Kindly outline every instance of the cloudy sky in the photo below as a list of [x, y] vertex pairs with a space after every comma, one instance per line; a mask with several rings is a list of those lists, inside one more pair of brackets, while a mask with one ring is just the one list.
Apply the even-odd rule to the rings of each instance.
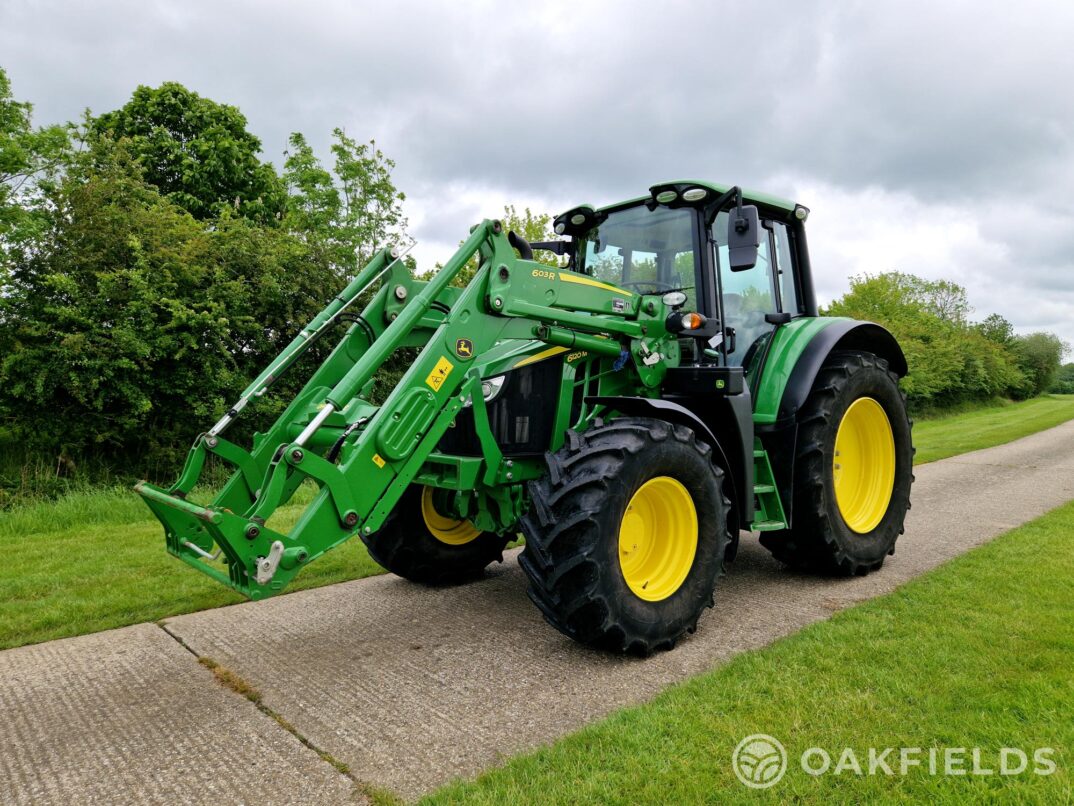
[[978, 318], [1000, 311], [1023, 332], [1048, 328], [1074, 344], [1074, 2], [964, 2], [624, 2], [436, 3], [153, 1], [37, 2], [6, 0], [0, 5], [0, 63], [9, 73], [17, 97], [32, 101], [39, 124], [74, 119], [87, 107], [98, 113], [122, 105], [136, 85], [173, 80], [244, 111], [268, 158], [279, 165], [288, 132], [303, 131], [322, 152], [335, 125], [360, 139], [372, 138], [394, 160], [421, 266], [444, 259], [474, 221], [500, 214], [505, 202], [554, 213], [580, 202], [602, 204], [638, 194], [660, 179], [694, 177], [739, 184], [792, 198], [811, 208], [810, 241], [821, 301], [841, 295], [851, 274], [896, 269], [965, 284]]

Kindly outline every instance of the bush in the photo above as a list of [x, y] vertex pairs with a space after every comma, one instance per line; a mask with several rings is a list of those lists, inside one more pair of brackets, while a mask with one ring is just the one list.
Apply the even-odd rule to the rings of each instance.
[[1074, 363], [1068, 363], [1061, 366], [1058, 370], [1051, 386], [1048, 391], [1055, 394], [1074, 394]]
[[1028, 382], [1029, 396], [1041, 395], [1054, 383], [1064, 355], [1070, 347], [1053, 334], [1044, 332], [1036, 332], [1017, 338], [1014, 344], [1014, 352]]
[[[125, 457], [146, 468], [178, 459], [196, 434], [219, 416], [263, 365], [342, 287], [342, 279], [327, 265], [311, 258], [309, 247], [281, 229], [261, 227], [244, 219], [223, 217], [208, 229], [145, 182], [123, 144], [95, 141], [93, 157], [74, 167], [47, 197], [55, 212], [49, 232], [16, 259], [1, 301], [3, 352], [0, 404], [15, 437], [48, 455]], [[289, 398], [295, 389], [281, 383], [279, 398]]]
[[948, 407], [970, 401], [984, 401], [997, 397], [1024, 398], [1039, 394], [1050, 384], [1066, 347], [1055, 335], [1043, 333], [1015, 336], [1011, 324], [995, 313], [976, 325], [967, 320], [971, 311], [964, 289], [949, 281], [931, 281], [898, 272], [852, 277], [850, 291], [826, 309], [828, 315], [845, 316], [877, 322], [892, 331], [906, 354], [910, 372], [902, 384], [912, 409]]

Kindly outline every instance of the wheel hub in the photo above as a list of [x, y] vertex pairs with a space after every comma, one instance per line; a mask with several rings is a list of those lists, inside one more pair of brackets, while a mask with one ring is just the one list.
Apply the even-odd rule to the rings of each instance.
[[643, 484], [633, 495], [622, 518], [619, 535], [619, 560], [623, 577], [631, 591], [640, 598], [649, 601], [659, 601], [667, 598], [676, 592], [689, 574], [697, 550], [698, 524], [696, 509], [690, 494], [680, 482], [668, 476], [658, 476]]
[[833, 461], [833, 475], [835, 495], [840, 513], [847, 526], [856, 533], [863, 534], [870, 532], [879, 525], [887, 511], [893, 491], [895, 475], [895, 451], [893, 434], [890, 422], [882, 406], [874, 398], [863, 397], [854, 401], [846, 411], [837, 431]]
[[468, 520], [453, 519], [442, 515], [436, 509], [434, 499], [434, 487], [425, 487], [422, 492], [421, 503], [422, 514], [425, 524], [429, 531], [436, 539], [445, 544], [457, 546], [467, 544], [476, 538], [482, 532]]

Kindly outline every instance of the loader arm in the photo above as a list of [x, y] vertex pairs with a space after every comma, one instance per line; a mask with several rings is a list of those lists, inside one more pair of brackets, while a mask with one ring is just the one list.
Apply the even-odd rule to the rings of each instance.
[[[645, 296], [586, 276], [517, 257], [498, 221], [483, 221], [446, 264], [425, 284], [412, 281], [393, 250], [380, 251], [347, 288], [322, 311], [242, 393], [239, 400], [213, 427], [196, 439], [177, 484], [165, 489], [142, 481], [135, 488], [164, 525], [169, 553], [255, 600], [279, 592], [303, 566], [358, 533], [369, 534], [379, 529], [465, 405], [473, 405], [476, 416], [484, 416], [479, 358], [507, 340], [543, 342], [550, 346], [581, 349], [613, 360], [618, 372], [634, 373], [633, 384], [656, 394], [668, 366], [678, 362], [677, 334], [668, 330], [669, 309], [658, 296]], [[330, 355], [270, 429], [255, 436], [249, 450], [225, 439], [223, 434], [249, 403], [256, 400], [318, 338], [324, 335], [363, 290], [384, 277], [388, 278]], [[421, 347], [419, 355], [381, 406], [370, 403], [366, 393], [377, 371], [395, 350], [408, 346]], [[217, 498], [205, 506], [188, 500], [210, 453], [234, 465], [235, 471]], [[320, 488], [293, 528], [285, 533], [272, 527], [272, 516], [308, 478]], [[493, 439], [482, 440], [483, 478], [511, 487], [513, 475]], [[463, 290], [451, 288], [452, 281], [475, 254], [479, 257], [479, 270]]]

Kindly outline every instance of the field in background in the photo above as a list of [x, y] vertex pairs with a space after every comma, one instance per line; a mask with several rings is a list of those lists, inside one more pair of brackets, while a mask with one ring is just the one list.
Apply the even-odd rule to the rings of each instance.
[[[1070, 803], [1074, 746], [1074, 692], [1069, 669], [1074, 650], [1074, 619], [1070, 619], [1070, 592], [1074, 587], [1074, 503], [1070, 503], [942, 566], [889, 594], [842, 612], [760, 650], [744, 653], [716, 670], [669, 689], [644, 706], [627, 709], [536, 752], [512, 760], [472, 782], [453, 785], [427, 799], [432, 804], [571, 803], [644, 804], [757, 802], [759, 795], [736, 780], [731, 763], [732, 751], [744, 737], [763, 732], [783, 742], [791, 760], [784, 778], [763, 796], [771, 803], [948, 803], [981, 802]], [[1053, 747], [1054, 775], [930, 775], [927, 752], [931, 748], [981, 748], [981, 768], [997, 769], [1000, 747], [1025, 749], [1032, 770], [1035, 748]], [[896, 748], [886, 759], [896, 774], [857, 775], [851, 769], [815, 777], [803, 772], [798, 760], [806, 748], [823, 747], [836, 767], [844, 748], [851, 748], [863, 771], [868, 769], [868, 748]], [[897, 775], [901, 747], [924, 748], [924, 765]], [[971, 751], [964, 751], [966, 771], [972, 768]]]
[[[162, 528], [135, 494], [123, 488], [75, 492], [57, 500], [18, 507], [0, 513], [0, 551], [6, 559], [0, 571], [0, 649], [112, 628], [239, 602], [242, 598], [165, 553]], [[1053, 396], [923, 420], [915, 424], [914, 437], [919, 463], [1003, 443], [1074, 418], [1074, 396]], [[370, 559], [360, 540], [352, 540], [320, 559], [298, 575], [290, 590], [309, 588], [378, 574], [383, 570]], [[310, 493], [300, 491], [295, 503], [280, 511], [281, 524], [294, 523]]]

